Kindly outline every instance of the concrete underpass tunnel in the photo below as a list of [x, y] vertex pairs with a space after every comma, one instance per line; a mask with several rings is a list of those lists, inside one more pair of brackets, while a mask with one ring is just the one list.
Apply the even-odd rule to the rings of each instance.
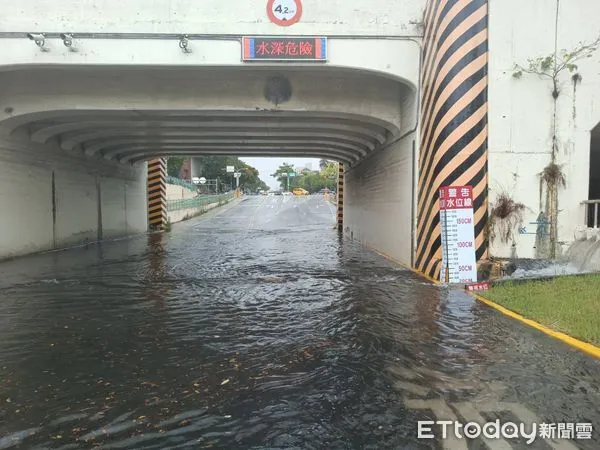
[[[51, 219], [41, 216], [34, 219], [51, 229], [52, 242], [42, 239], [34, 246], [39, 249], [64, 247], [83, 235], [89, 240], [141, 231], [142, 222], [152, 219], [150, 224], [159, 227], [165, 219], [165, 157], [215, 155], [301, 157], [325, 158], [340, 162], [345, 185], [340, 190], [339, 220], [344, 217], [347, 231], [372, 247], [380, 248], [393, 241], [393, 254], [410, 264], [412, 219], [411, 215], [414, 193], [414, 133], [418, 122], [416, 84], [379, 72], [336, 67], [287, 65], [283, 67], [90, 67], [82, 66], [21, 68], [1, 73], [3, 118], [0, 122], [0, 133], [8, 148], [22, 157], [24, 166], [54, 168], [51, 190], [44, 183], [38, 187], [53, 202]], [[85, 211], [86, 220], [72, 220], [80, 211]], [[143, 209], [139, 203], [142, 193], [147, 198]], [[12, 255], [20, 251], [16, 246], [7, 252]], [[72, 188], [79, 185], [82, 192], [73, 192]], [[394, 204], [394, 213], [390, 212], [389, 201]]]
[[[3, 168], [36, 204], [24, 212], [18, 196], [5, 195], [0, 208], [20, 213], [1, 217], [3, 230], [19, 230], [22, 223], [31, 224], [31, 233], [9, 232], [0, 249], [1, 258], [148, 230], [148, 206], [157, 206], [159, 224], [164, 218], [164, 157], [213, 155], [307, 157], [332, 159], [343, 163], [343, 234], [436, 278], [441, 269], [441, 238], [438, 191], [441, 186], [472, 186], [476, 258], [487, 257], [487, 140], [488, 6], [486, 0], [452, 3], [451, 9], [438, 0], [426, 2], [423, 39], [331, 39], [330, 60], [319, 64], [240, 63], [241, 40], [213, 45], [212, 61], [166, 60], [157, 52], [127, 66], [106, 54], [102, 64], [69, 63], [58, 51], [42, 55], [48, 64], [7, 66], [0, 74], [0, 137], [5, 164]], [[149, 188], [155, 188], [155, 203], [148, 205]], [[437, 31], [442, 22], [446, 27], [442, 34]], [[157, 46], [169, 43], [154, 41]]]

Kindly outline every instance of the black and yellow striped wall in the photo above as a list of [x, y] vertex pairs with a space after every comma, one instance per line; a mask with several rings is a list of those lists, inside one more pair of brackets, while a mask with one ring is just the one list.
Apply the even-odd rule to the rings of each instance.
[[488, 0], [428, 0], [424, 22], [425, 26], [421, 81], [421, 110], [416, 253], [415, 268], [430, 276], [438, 279], [441, 262], [441, 234], [439, 216], [438, 193], [440, 186], [457, 185], [473, 185], [476, 250], [477, 260], [487, 257], [487, 245], [485, 234], [488, 210], [487, 193], [487, 123], [488, 101], [487, 97], [488, 79]]
[[343, 163], [339, 163], [338, 166], [339, 167], [338, 172], [337, 202], [337, 227], [338, 231], [343, 232], [343, 214], [344, 192], [344, 167]]
[[166, 198], [166, 160], [162, 157], [148, 162], [147, 192], [148, 200], [148, 225], [150, 230], [162, 230], [167, 219]]

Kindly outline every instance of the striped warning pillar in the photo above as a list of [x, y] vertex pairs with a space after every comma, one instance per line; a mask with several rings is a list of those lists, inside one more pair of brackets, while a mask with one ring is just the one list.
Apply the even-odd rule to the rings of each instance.
[[338, 170], [338, 177], [337, 200], [337, 228], [339, 232], [343, 232], [343, 216], [344, 184], [344, 166], [341, 162], [338, 165], [339, 169]]
[[148, 208], [148, 224], [150, 230], [162, 230], [167, 219], [166, 200], [166, 159], [161, 158], [148, 161], [148, 178], [147, 182]]
[[425, 26], [421, 81], [421, 110], [417, 221], [417, 237], [416, 268], [431, 277], [438, 278], [441, 264], [441, 234], [439, 216], [439, 187], [452, 185], [469, 185], [473, 186], [476, 248], [477, 260], [487, 257], [487, 243], [484, 234], [488, 211], [487, 196], [487, 128], [488, 44], [488, 0], [428, 0], [425, 13]]

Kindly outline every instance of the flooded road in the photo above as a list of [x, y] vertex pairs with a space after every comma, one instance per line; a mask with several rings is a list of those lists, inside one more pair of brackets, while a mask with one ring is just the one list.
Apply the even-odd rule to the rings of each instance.
[[[76, 449], [80, 448], [157, 449], [170, 448], [281, 449], [560, 448], [600, 448], [600, 363], [478, 303], [464, 293], [429, 284], [421, 278], [352, 243], [340, 240], [334, 228], [334, 206], [319, 198], [250, 197], [211, 212], [201, 218], [175, 225], [171, 233], [138, 237], [100, 245], [18, 259], [0, 264], [0, 448]], [[536, 441], [528, 447], [523, 440], [417, 439], [417, 420], [446, 420], [462, 421], [563, 422], [593, 423], [591, 440]]]

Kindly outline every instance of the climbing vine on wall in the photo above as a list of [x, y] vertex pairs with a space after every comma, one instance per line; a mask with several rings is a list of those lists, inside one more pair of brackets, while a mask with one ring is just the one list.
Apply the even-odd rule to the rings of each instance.
[[506, 193], [501, 193], [496, 199], [494, 203], [490, 205], [490, 217], [488, 223], [488, 237], [491, 242], [498, 237], [502, 243], [514, 242], [514, 233], [517, 227], [521, 225], [523, 220], [522, 213], [525, 208], [524, 204], [516, 202]]
[[542, 199], [544, 188], [546, 192], [545, 206], [546, 214], [549, 220], [550, 227], [549, 240], [550, 238], [549, 258], [555, 258], [557, 253], [558, 201], [558, 191], [560, 187], [566, 187], [566, 177], [563, 171], [563, 166], [556, 163], [559, 146], [557, 119], [557, 106], [563, 84], [563, 76], [568, 73], [575, 88], [583, 80], [577, 63], [583, 59], [592, 57], [600, 44], [600, 36], [592, 42], [581, 43], [571, 50], [556, 50], [550, 55], [529, 59], [525, 65], [515, 64], [514, 79], [521, 79], [524, 74], [535, 75], [542, 79], [548, 79], [551, 83], [551, 94], [553, 101], [553, 107], [551, 119], [551, 130], [552, 138], [550, 156], [550, 163], [540, 171], [540, 209], [542, 209]]

